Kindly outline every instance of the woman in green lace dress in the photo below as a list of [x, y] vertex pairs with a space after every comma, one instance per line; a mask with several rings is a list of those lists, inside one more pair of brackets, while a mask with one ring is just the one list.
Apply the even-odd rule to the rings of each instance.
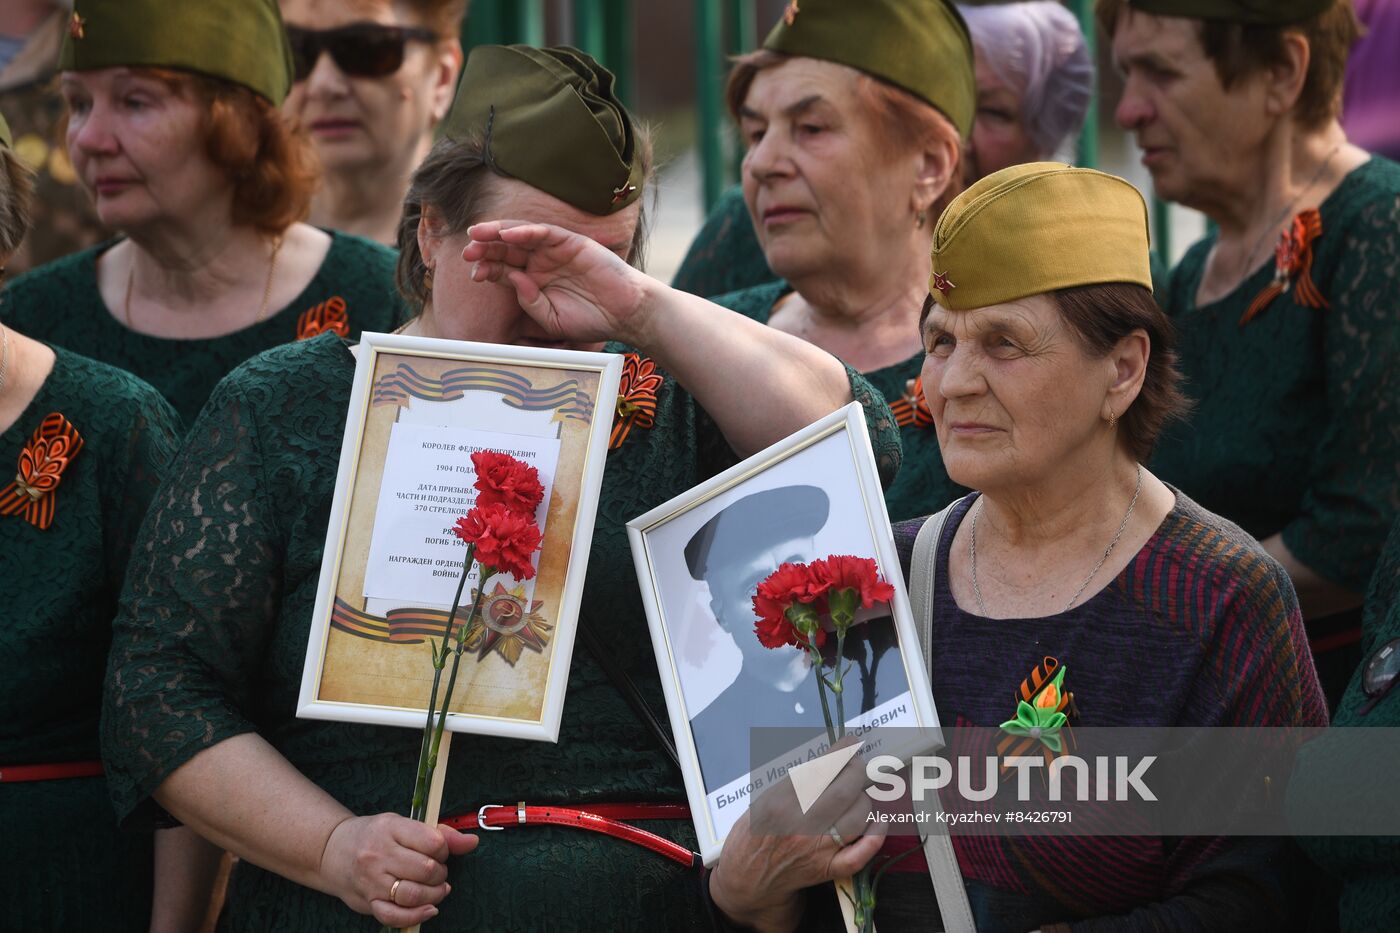
[[715, 301], [774, 329], [803, 338], [855, 367], [889, 400], [900, 425], [906, 465], [885, 498], [892, 520], [935, 512], [961, 491], [944, 470], [932, 421], [917, 382], [922, 358], [917, 322], [927, 287], [929, 240], [941, 208], [960, 191], [961, 156], [976, 106], [971, 43], [962, 18], [947, 0], [879, 0], [857, 4], [827, 0], [792, 5], [758, 50], [737, 60], [726, 95], [747, 149], [743, 166], [743, 195], [766, 260], [781, 280], [721, 296]]
[[195, 4], [173, 4], [160, 0], [78, 0], [60, 59], [62, 93], [67, 104], [67, 152], [103, 223], [126, 236], [44, 266], [17, 280], [0, 311], [0, 318], [33, 336], [132, 372], [156, 387], [188, 421], [194, 417], [220, 378], [240, 362], [267, 348], [332, 329], [348, 337], [368, 330], [391, 330], [402, 316], [392, 286], [393, 252], [374, 243], [299, 223], [308, 211], [317, 171], [306, 134], [292, 131], [277, 109], [291, 82], [290, 52], [274, 0], [208, 0]]
[[1334, 705], [1357, 660], [1358, 606], [1390, 526], [1400, 508], [1400, 351], [1400, 166], [1350, 144], [1337, 120], [1344, 64], [1357, 30], [1350, 0], [1294, 0], [1274, 4], [1220, 3], [1216, 20], [1189, 19], [1201, 5], [1177, 0], [1111, 0], [1098, 7], [1127, 80], [1116, 118], [1136, 135], [1159, 196], [1205, 211], [1218, 228], [1191, 248], [1173, 272], [1163, 305], [1180, 331], [1180, 359], [1196, 409], [1188, 424], [1167, 430], [1152, 461], [1153, 470], [1205, 506], [1237, 522], [1287, 568], [1299, 594], [1328, 700]]
[[[0, 324], [0, 504], [0, 654], [5, 660], [0, 686], [0, 819], [5, 843], [0, 853], [0, 911], [6, 928], [71, 933], [189, 929], [200, 914], [182, 914], [193, 877], [169, 872], [191, 838], [187, 829], [160, 833], [154, 848], [162, 855], [161, 870], [153, 873], [153, 840], [119, 833], [97, 749], [101, 686], [116, 604], [131, 547], [150, 498], [173, 452], [179, 431], [175, 414], [153, 389], [121, 371], [47, 345]], [[0, 268], [24, 236], [31, 178], [10, 148], [9, 130], [0, 116]], [[151, 918], [153, 883], [158, 883], [159, 914]]]
[[[410, 797], [420, 737], [414, 730], [297, 720], [295, 711], [355, 362], [346, 341], [327, 335], [258, 355], [225, 378], [196, 423], [154, 507], [125, 591], [110, 676], [104, 734], [118, 811], [135, 825], [164, 809], [243, 857], [232, 881], [223, 924], [235, 931], [374, 930], [377, 921], [406, 926], [438, 915], [442, 929], [632, 929], [662, 919], [672, 929], [699, 929], [707, 922], [696, 874], [628, 842], [570, 828], [519, 828], [483, 835], [476, 851], [459, 859], [475, 838], [399, 818]], [[869, 385], [817, 348], [650, 281], [623, 261], [638, 255], [648, 146], [611, 92], [612, 76], [575, 50], [487, 46], [473, 50], [443, 139], [414, 176], [400, 229], [400, 285], [422, 308], [409, 333], [532, 346], [596, 347], [607, 336], [623, 338], [653, 359], [663, 372], [653, 424], [635, 423], [609, 455], [590, 557], [581, 619], [664, 722], [664, 702], [627, 543], [625, 522], [854, 397], [865, 403], [883, 472], [897, 467], [898, 443], [889, 410]], [[596, 659], [581, 650], [575, 656], [557, 745], [462, 735], [456, 741], [441, 804], [445, 818], [519, 800], [583, 807], [605, 802], [678, 803], [685, 799], [680, 775]], [[688, 819], [649, 821], [645, 828], [694, 847]], [[474, 224], [486, 211], [555, 225]], [[536, 106], [542, 99], [567, 102], [563, 115]]]

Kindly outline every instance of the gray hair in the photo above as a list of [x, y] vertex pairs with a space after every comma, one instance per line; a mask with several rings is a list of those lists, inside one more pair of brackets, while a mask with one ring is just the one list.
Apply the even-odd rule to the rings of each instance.
[[1040, 0], [1036, 2], [1006, 3], [983, 6], [958, 6], [969, 28], [977, 56], [1020, 96], [1022, 113], [1028, 132], [1043, 160], [1065, 152], [1084, 123], [1094, 92], [1095, 70], [1088, 51], [1086, 39], [1076, 18], [1060, 3]]

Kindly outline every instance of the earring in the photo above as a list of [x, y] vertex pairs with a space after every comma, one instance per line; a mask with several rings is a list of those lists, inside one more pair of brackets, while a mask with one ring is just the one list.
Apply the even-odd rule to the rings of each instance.
[[428, 267], [425, 272], [423, 281], [426, 290], [431, 291], [433, 288], [433, 273], [434, 271], [432, 267]]
[[916, 215], [916, 229], [922, 229], [927, 221], [927, 211], [920, 209]]
[[1111, 430], [1116, 430], [1118, 423], [1118, 416], [1116, 412], [1110, 410], [1110, 416], [1108, 420], [1109, 426]]

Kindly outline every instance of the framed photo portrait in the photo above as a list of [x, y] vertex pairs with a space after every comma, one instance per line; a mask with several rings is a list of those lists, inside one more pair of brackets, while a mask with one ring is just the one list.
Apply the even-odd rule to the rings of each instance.
[[[725, 836], [763, 786], [781, 778], [789, 765], [824, 747], [826, 730], [816, 668], [805, 652], [793, 646], [765, 647], [756, 635], [753, 599], [757, 586], [784, 563], [801, 564], [839, 554], [871, 559], [894, 589], [894, 598], [859, 615], [843, 646], [844, 712], [848, 734], [883, 727], [937, 727], [937, 720], [862, 412], [854, 403], [629, 523], [629, 535], [703, 858], [707, 864], [717, 858]], [[810, 735], [811, 741], [754, 761], [751, 728], [782, 727], [785, 735]], [[835, 639], [827, 638], [823, 663], [835, 665]]]
[[[534, 517], [543, 538], [529, 581], [498, 573], [481, 584], [474, 569], [462, 586], [451, 634], [466, 626], [466, 643], [446, 730], [556, 742], [622, 362], [621, 356], [367, 333], [361, 339], [299, 699], [299, 717], [423, 728], [434, 674], [430, 645], [443, 643], [462, 573], [467, 546], [453, 533], [454, 523], [476, 504], [474, 452], [505, 453], [536, 469], [545, 491]], [[479, 588], [482, 592], [478, 614], [466, 619]]]

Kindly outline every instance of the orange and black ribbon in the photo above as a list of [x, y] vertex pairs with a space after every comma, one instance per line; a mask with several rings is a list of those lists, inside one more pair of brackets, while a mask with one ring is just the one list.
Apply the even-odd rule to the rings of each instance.
[[906, 387], [906, 392], [904, 396], [890, 403], [890, 407], [895, 416], [896, 422], [900, 427], [913, 426], [923, 428], [933, 427], [934, 421], [923, 392], [921, 377], [911, 381]]
[[331, 331], [346, 339], [350, 336], [346, 301], [341, 296], [335, 296], [303, 313], [298, 319], [296, 340], [309, 339], [327, 331]]
[[[1061, 665], [1055, 657], [1046, 656], [1036, 666], [1029, 677], [1022, 681], [1017, 691], [1016, 701], [1035, 705], [1036, 698], [1051, 685]], [[1039, 739], [1034, 737], [1007, 735], [1002, 738], [997, 746], [997, 754], [1004, 759], [1028, 754], [1040, 744], [1047, 768], [1056, 756], [1054, 752], [1041, 744]], [[1053, 711], [1065, 713], [1067, 718], [1075, 718], [1078, 709], [1074, 707], [1074, 695], [1068, 691], [1060, 691]], [[1075, 739], [1067, 722], [1064, 729], [1066, 738], [1072, 744]], [[1000, 772], [1005, 773], [1011, 767], [1003, 762]]]
[[501, 394], [506, 405], [524, 411], [556, 411], [559, 418], [587, 421], [593, 416], [593, 400], [577, 379], [568, 379], [550, 387], [536, 388], [529, 379], [519, 373], [479, 366], [465, 367], [446, 371], [438, 378], [423, 376], [408, 363], [400, 363], [394, 371], [383, 376], [374, 383], [371, 404], [375, 406], [388, 405], [405, 407], [411, 397], [432, 401], [453, 401], [462, 398], [467, 391], [487, 391]]
[[0, 491], [0, 515], [19, 515], [41, 530], [47, 530], [53, 522], [55, 511], [55, 494], [65, 470], [85, 443], [76, 428], [58, 412], [48, 414], [21, 452], [15, 479]]
[[624, 357], [623, 373], [621, 378], [614, 421], [609, 442], [609, 449], [617, 449], [623, 444], [633, 426], [649, 430], [654, 425], [658, 391], [665, 379], [657, 373], [654, 361], [629, 352]]
[[1314, 243], [1322, 234], [1322, 221], [1318, 209], [1309, 209], [1298, 214], [1281, 234], [1275, 250], [1275, 273], [1273, 281], [1253, 300], [1240, 319], [1239, 325], [1243, 326], [1258, 316], [1278, 297], [1296, 287], [1295, 301], [1301, 306], [1324, 310], [1330, 306], [1311, 278], [1311, 269], [1314, 257]]

